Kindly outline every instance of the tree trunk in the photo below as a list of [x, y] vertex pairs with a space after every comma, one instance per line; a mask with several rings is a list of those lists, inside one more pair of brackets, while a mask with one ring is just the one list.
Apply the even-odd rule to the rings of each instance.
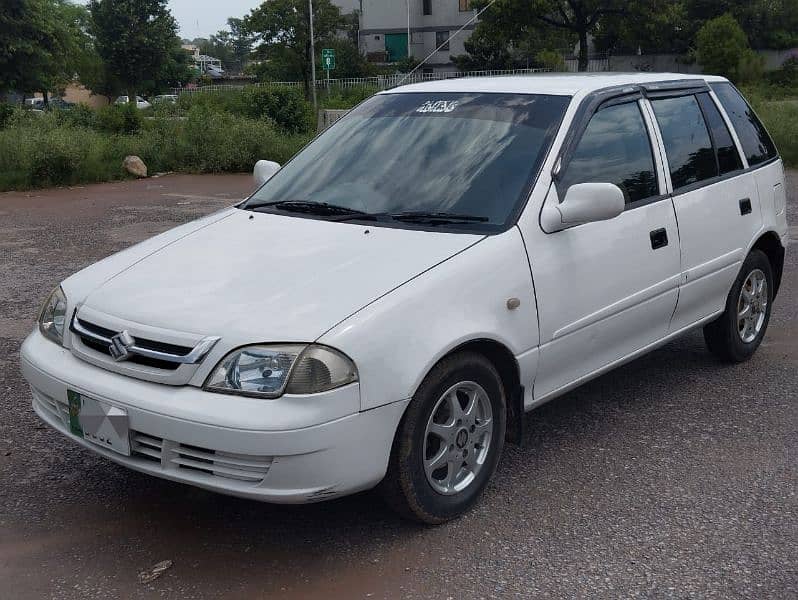
[[588, 33], [587, 28], [583, 26], [579, 31], [579, 45], [578, 68], [579, 72], [584, 72], [588, 70], [589, 61], [588, 52]]
[[127, 90], [128, 99], [128, 103], [131, 104], [136, 104], [136, 94], [130, 89]]
[[42, 91], [43, 99], [43, 104], [46, 108], [49, 104], [49, 97], [47, 89]]

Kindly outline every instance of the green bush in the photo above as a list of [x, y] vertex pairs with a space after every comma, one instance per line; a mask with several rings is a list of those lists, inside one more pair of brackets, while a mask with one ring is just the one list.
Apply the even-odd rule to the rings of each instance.
[[356, 87], [341, 89], [336, 89], [329, 94], [322, 94], [320, 97], [320, 108], [327, 109], [350, 109], [356, 106], [379, 91], [376, 86], [361, 85]]
[[96, 112], [97, 128], [93, 129], [80, 122], [70, 123], [58, 112], [39, 114], [21, 110], [14, 111], [6, 128], [0, 130], [0, 191], [48, 186], [108, 181], [127, 177], [121, 166], [125, 156], [133, 154], [142, 157], [149, 171], [216, 172], [250, 171], [258, 159], [267, 159], [285, 162], [309, 140], [309, 134], [289, 134], [276, 128], [270, 120], [242, 117], [226, 112], [215, 112], [198, 105], [189, 110], [187, 118], [177, 118], [167, 115], [143, 121], [139, 130], [132, 134], [109, 132], [107, 123], [100, 127], [100, 120], [113, 120], [111, 131], [125, 131], [118, 118], [125, 112], [102, 109]]
[[707, 21], [696, 34], [696, 57], [706, 73], [721, 75], [733, 80], [737, 79], [739, 65], [750, 50], [748, 39], [742, 28], [731, 14], [727, 13], [719, 17]]
[[89, 128], [95, 128], [97, 125], [97, 116], [96, 112], [84, 104], [78, 104], [68, 110], [58, 110], [54, 111], [58, 119], [60, 124], [78, 127]]
[[541, 68], [547, 69], [554, 72], [562, 72], [566, 70], [566, 64], [561, 53], [556, 51], [548, 50], [544, 50], [537, 53], [535, 57], [535, 60]]
[[142, 117], [135, 105], [129, 103], [124, 105], [111, 105], [100, 108], [96, 114], [96, 125], [97, 129], [110, 133], [122, 134], [124, 133], [129, 134], [137, 132], [141, 129], [142, 121]]
[[3, 129], [11, 119], [12, 115], [14, 114], [15, 108], [13, 105], [6, 103], [0, 103], [0, 129]]
[[67, 183], [72, 180], [76, 170], [77, 156], [70, 148], [58, 145], [50, 145], [46, 147], [34, 147], [30, 160], [30, 181], [42, 186]]
[[311, 129], [313, 120], [312, 108], [305, 98], [303, 93], [300, 89], [293, 87], [252, 87], [245, 89], [240, 98], [243, 114], [252, 118], [267, 118], [272, 120], [285, 131], [293, 133], [306, 132]]

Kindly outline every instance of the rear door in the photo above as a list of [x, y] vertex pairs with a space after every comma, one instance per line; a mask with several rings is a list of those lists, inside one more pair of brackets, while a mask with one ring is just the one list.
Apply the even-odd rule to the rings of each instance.
[[649, 100], [657, 124], [668, 174], [668, 187], [672, 192], [681, 243], [681, 281], [678, 304], [670, 328], [671, 332], [683, 329], [723, 310], [728, 292], [739, 270], [753, 236], [762, 227], [762, 216], [756, 183], [743, 160], [728, 124], [720, 112], [708, 87], [680, 92], [667, 92], [652, 95]]

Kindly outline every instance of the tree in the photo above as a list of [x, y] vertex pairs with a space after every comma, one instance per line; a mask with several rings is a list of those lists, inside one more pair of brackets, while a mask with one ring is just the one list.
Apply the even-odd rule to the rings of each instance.
[[632, 3], [625, 13], [607, 16], [600, 20], [594, 33], [594, 43], [597, 49], [608, 53], [627, 54], [636, 54], [638, 50], [645, 54], [662, 52], [667, 53], [684, 53], [688, 51], [693, 41], [695, 30], [689, 16], [684, 0], [646, 0]]
[[[633, 3], [627, 0], [499, 0], [482, 16], [482, 21], [477, 27], [477, 31], [481, 28], [500, 32], [506, 43], [519, 47], [525, 42], [528, 46], [527, 55], [533, 58], [540, 50], [547, 49], [535, 41], [535, 34], [552, 35], [551, 29], [576, 38], [579, 44], [578, 64], [581, 71], [587, 70], [588, 63], [589, 36], [597, 31], [602, 20], [614, 15], [618, 16], [626, 14]], [[487, 6], [489, 0], [477, 0], [472, 4], [477, 10]], [[487, 42], [492, 39], [487, 35], [483, 35], [482, 40]], [[491, 45], [498, 49], [495, 36]]]
[[[298, 74], [305, 83], [306, 90], [310, 90], [311, 63], [308, 4], [307, 0], [268, 0], [252, 11], [244, 20], [244, 27], [253, 37], [254, 42], [259, 44], [254, 51], [261, 62], [257, 69], [258, 76], [262, 78], [281, 80], [294, 80]], [[314, 40], [318, 47], [334, 39], [338, 30], [342, 25], [340, 9], [328, 0], [314, 0]]]
[[81, 25], [85, 23], [85, 9], [63, 0], [9, 0], [0, 12], [0, 92], [13, 89], [25, 92], [40, 91], [47, 102], [47, 92], [64, 87], [74, 76], [79, 69], [83, 52], [87, 44], [86, 34]]
[[135, 102], [136, 93], [144, 82], [155, 80], [170, 59], [171, 53], [180, 43], [176, 34], [178, 26], [166, 6], [166, 0], [91, 0], [89, 6], [97, 53], [103, 61], [107, 80], [118, 82], [127, 93], [130, 103]]
[[554, 49], [559, 50], [572, 47], [574, 43], [574, 37], [572, 33], [533, 21], [518, 22], [511, 12], [495, 12], [491, 10], [485, 12], [483, 18], [471, 36], [464, 44], [468, 54], [452, 57], [460, 71], [499, 70], [545, 66], [537, 58], [541, 51]]
[[696, 38], [696, 58], [701, 64], [705, 72], [722, 75], [736, 81], [741, 63], [746, 63], [746, 69], [750, 68], [748, 64], [751, 59], [747, 55], [751, 53], [747, 36], [732, 15], [728, 14], [707, 21], [698, 32]]

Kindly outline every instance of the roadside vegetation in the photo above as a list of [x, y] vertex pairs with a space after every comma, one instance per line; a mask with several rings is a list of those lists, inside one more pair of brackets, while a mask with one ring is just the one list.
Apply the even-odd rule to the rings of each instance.
[[[150, 172], [248, 172], [260, 158], [284, 162], [316, 134], [317, 120], [309, 101], [311, 63], [307, 0], [268, 0], [240, 18], [229, 18], [228, 28], [206, 38], [191, 40], [202, 51], [219, 57], [226, 71], [255, 79], [264, 85], [223, 92], [193, 88], [211, 83], [211, 77], [194, 65], [184, 50], [166, 0], [89, 0], [86, 4], [64, 0], [18, 0], [0, 14], [0, 190], [107, 181], [128, 177], [121, 164], [127, 154], [142, 157]], [[567, 67], [558, 48], [579, 47], [578, 64], [583, 71], [589, 64], [587, 41], [591, 35], [596, 51], [608, 54], [677, 54], [681, 65], [700, 64], [705, 72], [724, 75], [741, 87], [768, 128], [788, 166], [798, 167], [798, 59], [789, 59], [779, 70], [766, 72], [760, 49], [789, 49], [798, 46], [798, 13], [791, 2], [760, 0], [642, 0], [632, 3], [615, 0], [502, 0], [482, 15], [465, 47], [467, 54], [450, 58], [462, 71], [540, 67], [559, 72]], [[378, 67], [358, 51], [358, 17], [344, 15], [330, 0], [313, 0], [317, 66], [322, 48], [334, 48], [338, 57], [333, 77], [363, 77], [384, 73], [408, 72], [420, 64], [411, 56]], [[130, 104], [93, 110], [81, 105], [66, 111], [47, 104], [50, 93], [58, 96], [77, 79], [96, 94], [110, 99], [127, 94]], [[318, 90], [319, 108], [350, 109], [378, 90], [371, 87], [333, 88]], [[162, 103], [143, 111], [134, 107], [136, 93], [151, 98], [175, 88], [184, 88], [176, 104]], [[47, 112], [23, 111], [23, 98], [41, 92]], [[469, 6], [477, 11], [488, 6], [490, 0], [472, 0]], [[281, 87], [273, 81], [296, 81], [296, 87]]]
[[[246, 110], [237, 111], [215, 104], [211, 95], [197, 95], [184, 107], [164, 106], [155, 108], [150, 117], [145, 117], [133, 106], [110, 106], [96, 111], [83, 107], [62, 111], [56, 110], [42, 114], [18, 109], [5, 114], [5, 123], [0, 130], [0, 190], [6, 190], [107, 181], [129, 177], [121, 166], [125, 155], [137, 155], [146, 163], [149, 173], [176, 171], [202, 173], [250, 171], [261, 158], [285, 162], [311, 139], [310, 112], [304, 101], [280, 105], [277, 111], [259, 115], [250, 105]], [[271, 93], [260, 96], [272, 98]]]

